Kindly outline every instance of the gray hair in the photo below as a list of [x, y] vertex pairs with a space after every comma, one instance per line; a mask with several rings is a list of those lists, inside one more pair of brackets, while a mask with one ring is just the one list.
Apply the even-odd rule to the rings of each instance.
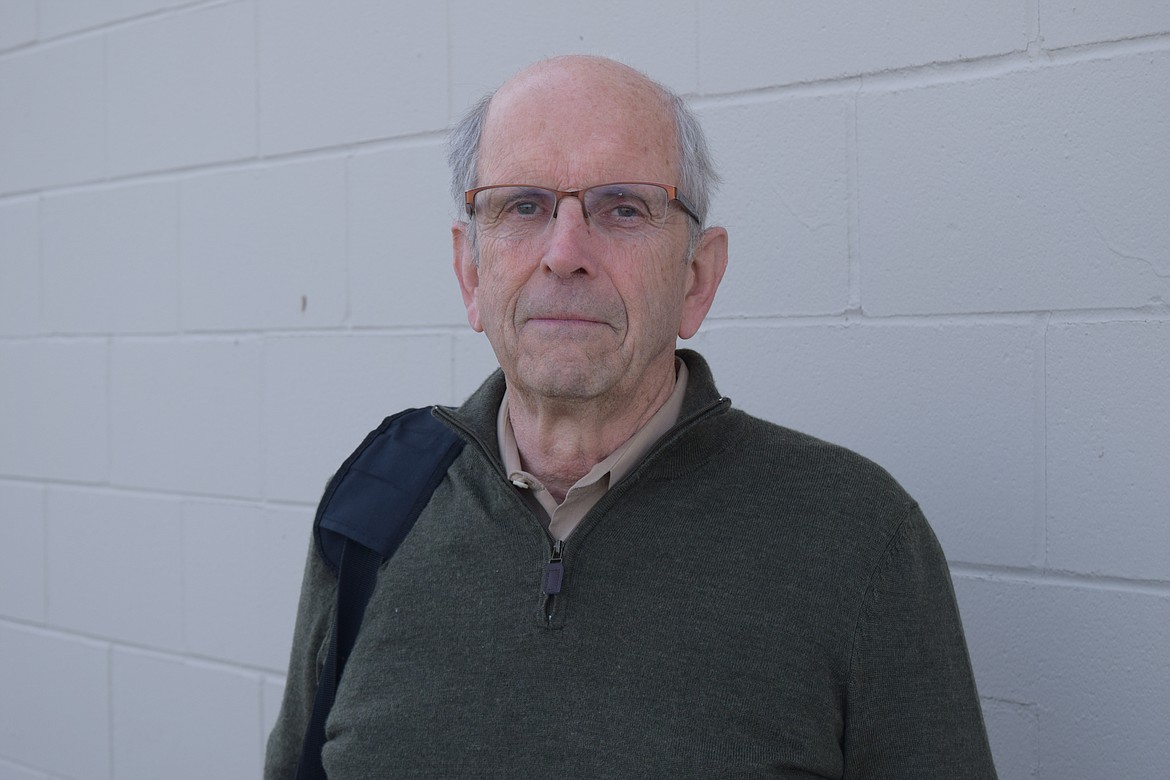
[[[689, 198], [698, 221], [689, 220], [689, 242], [687, 258], [692, 256], [705, 227], [711, 198], [719, 181], [706, 140], [705, 134], [696, 116], [680, 96], [657, 82], [649, 81], [662, 96], [673, 114], [678, 144], [680, 176], [676, 186]], [[464, 192], [479, 186], [478, 175], [479, 147], [489, 106], [496, 91], [492, 91], [477, 101], [451, 130], [448, 145], [448, 161], [452, 172], [451, 191], [456, 203], [458, 216], [466, 215]]]

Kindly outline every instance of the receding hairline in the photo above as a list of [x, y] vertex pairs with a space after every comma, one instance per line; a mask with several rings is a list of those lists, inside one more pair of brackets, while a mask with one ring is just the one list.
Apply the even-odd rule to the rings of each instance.
[[594, 75], [609, 74], [612, 82], [617, 85], [623, 82], [643, 88], [657, 96], [667, 106], [671, 95], [667, 89], [640, 71], [617, 60], [595, 55], [571, 54], [552, 57], [534, 62], [514, 74], [496, 89], [492, 99], [518, 88], [527, 82], [555, 72], [579, 72], [583, 75]]
[[[479, 171], [488, 116], [498, 98], [534, 79], [551, 78], [554, 72], [568, 72], [582, 75], [582, 87], [589, 87], [599, 82], [608, 82], [612, 94], [642, 94], [658, 104], [677, 148], [678, 181], [674, 183], [688, 196], [697, 218], [690, 226], [692, 252], [704, 228], [712, 195], [720, 180], [716, 170], [699, 121], [682, 96], [636, 69], [618, 61], [597, 55], [561, 55], [536, 62], [519, 71], [496, 89], [484, 95], [467, 110], [452, 128], [448, 138], [448, 159], [451, 169], [451, 191], [459, 214], [464, 212], [464, 192], [480, 184]], [[586, 96], [594, 92], [591, 87], [577, 93]], [[646, 112], [654, 112], [654, 106], [645, 105]], [[593, 84], [585, 84], [586, 76]]]
[[487, 104], [484, 108], [482, 133], [478, 153], [483, 154], [482, 142], [493, 122], [493, 118], [501, 108], [506, 109], [513, 98], [522, 100], [526, 91], [578, 80], [591, 88], [583, 93], [585, 100], [590, 95], [599, 95], [598, 87], [605, 88], [609, 98], [643, 97], [654, 101], [657, 105], [650, 110], [668, 132], [675, 136], [673, 146], [679, 146], [678, 129], [674, 111], [675, 94], [634, 67], [606, 57], [577, 54], [556, 56], [532, 63], [516, 73], [487, 96]]

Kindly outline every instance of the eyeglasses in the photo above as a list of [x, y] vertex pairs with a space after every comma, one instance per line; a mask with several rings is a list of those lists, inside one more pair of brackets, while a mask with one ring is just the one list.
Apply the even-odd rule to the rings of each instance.
[[675, 186], [644, 182], [623, 182], [598, 185], [582, 189], [563, 191], [528, 185], [491, 185], [468, 190], [465, 194], [465, 203], [468, 215], [475, 219], [479, 228], [503, 238], [524, 239], [543, 233], [556, 217], [561, 200], [573, 196], [581, 202], [585, 221], [593, 228], [603, 233], [618, 236], [638, 236], [649, 230], [661, 228], [666, 222], [670, 204], [676, 201], [685, 213], [699, 223], [693, 206]]

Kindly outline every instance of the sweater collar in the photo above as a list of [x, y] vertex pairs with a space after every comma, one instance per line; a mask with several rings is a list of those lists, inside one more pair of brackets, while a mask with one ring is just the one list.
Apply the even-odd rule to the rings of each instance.
[[[499, 445], [496, 426], [498, 410], [506, 388], [506, 383], [502, 370], [498, 369], [458, 408], [445, 408], [445, 414], [476, 439], [493, 460], [498, 461]], [[675, 353], [686, 365], [690, 375], [679, 419], [683, 421], [721, 399], [707, 361], [697, 352], [687, 349], [679, 349]]]

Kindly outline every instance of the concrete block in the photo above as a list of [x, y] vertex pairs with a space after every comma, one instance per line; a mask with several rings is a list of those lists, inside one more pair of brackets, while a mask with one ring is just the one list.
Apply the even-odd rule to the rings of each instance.
[[104, 171], [104, 155], [106, 91], [103, 79], [103, 43], [93, 38], [33, 49], [0, 60], [0, 114], [5, 118], [0, 124], [0, 192], [7, 193], [90, 180], [101, 176]]
[[10, 763], [0, 759], [0, 780], [52, 780], [49, 775], [43, 773], [29, 768]]
[[1112, 590], [1082, 590], [1068, 587], [1044, 589], [1035, 624], [1044, 640], [1035, 647], [1044, 654], [1032, 666], [1040, 674], [1041, 700], [1040, 760], [1046, 778], [1158, 777], [1170, 764], [1170, 743], [1166, 739], [1166, 724], [1170, 722], [1170, 665], [1166, 661], [1166, 648], [1170, 646], [1170, 596]]
[[1046, 638], [1034, 621], [1042, 602], [1041, 593], [1044, 586], [1033, 579], [1014, 579], [1007, 582], [954, 574], [952, 578], [976, 681], [981, 698], [1038, 707], [1043, 701], [1037, 667], [1045, 651]]
[[189, 329], [291, 328], [340, 325], [346, 316], [345, 219], [345, 163], [341, 158], [276, 167], [216, 174], [184, 181], [181, 187], [182, 324]]
[[105, 0], [99, 3], [55, 2], [40, 3], [40, 27], [42, 37], [54, 37], [102, 26], [139, 17], [154, 12], [183, 4], [186, 0]]
[[787, 84], [834, 79], [854, 75], [957, 60], [966, 60], [1024, 50], [1028, 43], [1029, 20], [1027, 4], [1011, 0], [997, 0], [960, 7], [943, 7], [925, 0], [899, 0], [893, 3], [861, 4], [844, 2], [762, 3], [751, 0], [699, 0], [699, 57], [701, 89], [705, 92], [729, 92]]
[[725, 185], [716, 197], [711, 222], [728, 227], [730, 263], [710, 316], [715, 317], [831, 313], [843, 312], [849, 305], [849, 225], [848, 150], [851, 113], [848, 98], [833, 96], [707, 108], [700, 113]]
[[1170, 456], [1166, 435], [1170, 427], [1170, 321], [1053, 324], [1047, 337], [1047, 564], [1057, 569], [1170, 582]]
[[107, 347], [99, 341], [0, 341], [0, 432], [0, 475], [62, 479], [86, 482], [102, 481], [107, 477], [108, 412]]
[[39, 487], [16, 483], [0, 482], [0, 616], [37, 623], [45, 621], [45, 562], [46, 552], [43, 490]]
[[1019, 311], [1144, 306], [1170, 300], [1170, 225], [1162, 207], [1170, 198], [1170, 177], [1149, 175], [1170, 165], [1170, 150], [1164, 142], [1164, 128], [1170, 125], [1170, 101], [1164, 100], [1164, 85], [1170, 78], [1170, 50], [1021, 71], [972, 81], [860, 94], [858, 109], [859, 196], [861, 299], [866, 312], [879, 315], [949, 312]]
[[38, 233], [39, 209], [37, 201], [29, 199], [13, 201], [0, 205], [0, 336], [30, 335], [39, 332], [41, 325], [40, 303], [41, 299], [40, 256]]
[[178, 326], [178, 231], [177, 186], [166, 182], [84, 192], [45, 198], [42, 207], [43, 320], [47, 329], [64, 333], [173, 332]]
[[384, 152], [356, 156], [349, 159], [349, 188], [348, 227], [350, 319], [354, 325], [407, 325], [464, 324], [466, 316], [452, 266], [451, 222], [454, 208], [447, 186], [449, 176], [443, 145], [433, 141], [423, 145], [397, 148]]
[[273, 338], [265, 343], [264, 453], [266, 498], [317, 503], [329, 478], [361, 441], [384, 417], [407, 408], [441, 402], [451, 396], [451, 341], [443, 335], [383, 336], [348, 334], [344, 335]]
[[253, 778], [261, 775], [261, 757], [256, 747], [261, 727], [259, 677], [227, 668], [131, 650], [115, 649], [112, 660], [114, 759], [118, 780], [203, 780], [207, 778]]
[[1032, 780], [1039, 777], [1039, 759], [1037, 746], [1039, 738], [1039, 718], [1036, 706], [984, 699], [982, 703], [983, 714], [994, 761], [999, 780]]
[[182, 647], [181, 505], [176, 500], [85, 490], [52, 489], [47, 498], [48, 622], [54, 626], [120, 641], [176, 650]]
[[109, 649], [105, 644], [0, 623], [0, 692], [0, 724], [0, 754], [21, 765], [36, 768], [57, 776], [103, 780], [110, 778]]
[[1043, 347], [1037, 330], [1029, 325], [1000, 324], [898, 325], [870, 323], [857, 325], [731, 326], [714, 328], [696, 338], [696, 347], [708, 356], [721, 391], [750, 413], [852, 448], [885, 466], [920, 503], [950, 560], [1024, 566], [1037, 560], [1040, 430], [1035, 411], [1036, 363]]
[[446, 9], [439, 3], [390, 4], [373, 0], [335, 4], [262, 0], [259, 4], [259, 73], [261, 150], [266, 154], [338, 145], [439, 129], [447, 124], [447, 82]]
[[9, 0], [0, 6], [0, 52], [35, 42], [37, 38], [37, 29], [38, 3], [34, 0]]
[[1146, 0], [1118, 0], [1111, 2], [1104, 0], [1039, 0], [1039, 24], [1040, 40], [1045, 48], [1058, 48], [1106, 41], [1127, 39], [1170, 32], [1170, 5]]
[[486, 4], [468, 0], [457, 0], [449, 4], [452, 104], [458, 114], [526, 65], [551, 56], [580, 53], [609, 56], [638, 69], [681, 93], [693, 93], [697, 88], [696, 41], [698, 33], [694, 13], [689, 8], [664, 0], [646, 0], [636, 3], [601, 0], [587, 6], [556, 3], [543, 6], [540, 13], [533, 13], [530, 5], [514, 0]]
[[110, 31], [106, 36], [108, 158], [109, 172], [118, 175], [251, 157], [256, 153], [256, 100], [254, 10], [250, 3], [228, 3], [197, 9]]
[[956, 589], [981, 695], [1035, 705], [1038, 725], [1037, 750], [1040, 778], [1156, 777], [1170, 761], [1170, 746], [1165, 739], [1165, 723], [1170, 722], [1170, 668], [1165, 662], [1165, 649], [1170, 643], [1170, 595], [1119, 588], [1082, 586], [1077, 583], [956, 578]]
[[262, 688], [263, 712], [263, 742], [261, 746], [262, 751], [266, 744], [268, 736], [274, 727], [279, 714], [285, 687], [283, 677], [276, 679], [266, 676]]
[[258, 495], [260, 483], [261, 353], [258, 341], [238, 339], [202, 341], [149, 340], [115, 342], [111, 354], [111, 479], [117, 485], [227, 496], [252, 497]]
[[301, 580], [314, 514], [311, 508], [275, 508], [215, 502], [193, 501], [186, 503], [183, 514], [184, 629], [188, 653], [283, 672], [287, 668]]
[[484, 381], [491, 373], [499, 369], [499, 365], [488, 339], [483, 334], [475, 333], [468, 328], [467, 332], [453, 337], [454, 363], [454, 383], [453, 394], [448, 403], [458, 405], [467, 399]]

